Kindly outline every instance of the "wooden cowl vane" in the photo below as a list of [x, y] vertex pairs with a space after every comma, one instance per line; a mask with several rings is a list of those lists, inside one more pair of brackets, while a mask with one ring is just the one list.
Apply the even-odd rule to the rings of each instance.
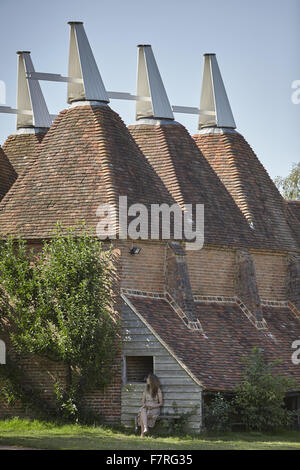
[[215, 112], [215, 116], [200, 115], [199, 122], [199, 131], [194, 137], [196, 144], [223, 183], [248, 222], [257, 240], [258, 246], [262, 248], [296, 250], [300, 248], [296, 241], [297, 236], [293, 227], [296, 226], [295, 219], [267, 172], [243, 136], [237, 132], [231, 109], [215, 55], [210, 53], [205, 55], [202, 90], [201, 95], [201, 106]]
[[4, 151], [18, 175], [21, 175], [31, 162], [33, 161], [40, 143], [48, 130], [52, 123], [52, 119], [50, 115], [41, 89], [38, 81], [28, 79], [28, 75], [35, 71], [29, 51], [18, 51], [18, 74], [17, 97], [17, 126], [16, 133], [9, 136], [3, 146]]

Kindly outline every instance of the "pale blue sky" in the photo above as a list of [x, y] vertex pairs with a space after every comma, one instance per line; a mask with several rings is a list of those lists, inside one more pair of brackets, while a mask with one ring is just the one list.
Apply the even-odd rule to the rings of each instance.
[[[36, 71], [67, 74], [69, 30], [68, 20], [82, 20], [107, 90], [135, 93], [137, 43], [148, 43], [152, 45], [171, 104], [191, 106], [199, 106], [203, 59], [203, 53], [208, 52], [216, 53], [238, 129], [249, 142], [272, 177], [279, 175], [287, 175], [293, 163], [300, 161], [300, 105], [291, 104], [292, 82], [300, 78], [299, 38], [300, 0], [216, 0], [212, 1], [202, 0], [50, 0], [0, 0], [0, 42], [1, 46], [0, 79], [5, 81], [7, 88], [7, 104], [15, 108], [16, 92], [17, 50], [31, 50]], [[66, 107], [66, 84], [41, 82], [50, 113], [57, 113]], [[134, 123], [134, 102], [114, 101], [110, 104], [122, 117], [126, 124]], [[15, 115], [0, 114], [0, 144], [15, 130]], [[177, 114], [176, 119], [185, 125], [192, 135], [197, 130], [197, 116]]]

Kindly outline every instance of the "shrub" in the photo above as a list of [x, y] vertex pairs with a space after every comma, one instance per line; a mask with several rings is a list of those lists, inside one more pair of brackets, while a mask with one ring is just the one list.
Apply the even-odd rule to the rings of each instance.
[[288, 390], [296, 385], [293, 380], [287, 377], [274, 373], [274, 368], [278, 362], [269, 363], [263, 358], [263, 353], [256, 348], [254, 348], [249, 358], [244, 360], [246, 367], [242, 381], [236, 389], [236, 394], [234, 402], [237, 413], [238, 412], [241, 421], [245, 426], [247, 430], [268, 431], [273, 431], [288, 427], [291, 423], [293, 413], [284, 408], [284, 399]]
[[208, 403], [204, 407], [204, 425], [206, 429], [212, 431], [221, 432], [230, 430], [230, 416], [233, 410], [232, 404], [220, 393], [217, 393], [213, 399]]

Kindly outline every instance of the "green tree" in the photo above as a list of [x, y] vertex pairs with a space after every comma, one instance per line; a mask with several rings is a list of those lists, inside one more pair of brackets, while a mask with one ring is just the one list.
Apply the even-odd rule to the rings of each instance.
[[285, 199], [292, 200], [300, 200], [300, 162], [296, 164], [293, 164], [292, 169], [289, 175], [285, 178], [279, 176], [275, 177], [274, 181], [277, 187]]
[[291, 378], [274, 373], [274, 368], [278, 362], [268, 363], [264, 358], [263, 353], [256, 348], [254, 348], [250, 356], [244, 360], [246, 367], [241, 384], [236, 389], [235, 406], [242, 422], [248, 430], [257, 430], [262, 431], [275, 430], [287, 427], [291, 423], [292, 415], [284, 406], [284, 399], [288, 389], [295, 387], [295, 383]]
[[68, 370], [67, 388], [72, 396], [74, 388], [84, 390], [107, 385], [111, 379], [114, 360], [118, 350], [119, 338], [119, 322], [114, 311], [114, 297], [113, 292], [115, 273], [112, 251], [103, 249], [103, 245], [82, 227], [80, 235], [72, 229], [64, 229], [58, 226], [52, 239], [44, 244], [41, 251], [37, 253], [29, 249], [25, 241], [19, 239], [16, 243], [12, 238], [1, 241], [0, 255], [1, 316], [9, 320], [10, 327], [9, 332], [12, 343], [19, 354], [32, 353], [65, 363]]

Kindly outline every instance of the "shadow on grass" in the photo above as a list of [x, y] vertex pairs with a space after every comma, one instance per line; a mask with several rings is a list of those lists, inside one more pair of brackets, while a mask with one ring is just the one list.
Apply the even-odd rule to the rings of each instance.
[[132, 436], [105, 436], [87, 432], [85, 433], [70, 435], [56, 433], [54, 434], [44, 434], [31, 436], [19, 434], [0, 436], [0, 445], [18, 446], [46, 450], [143, 450], [215, 450], [230, 449], [235, 450], [248, 449], [252, 450], [269, 449], [300, 449], [299, 436], [291, 436], [289, 440], [281, 436], [269, 436], [263, 435], [257, 436], [253, 435], [223, 436], [203, 436], [195, 438], [153, 438], [149, 437], [144, 439]]

